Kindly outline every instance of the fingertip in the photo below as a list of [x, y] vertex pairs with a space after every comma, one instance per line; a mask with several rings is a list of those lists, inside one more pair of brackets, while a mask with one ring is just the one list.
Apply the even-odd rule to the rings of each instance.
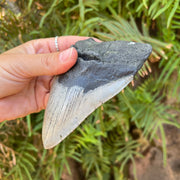
[[78, 57], [78, 53], [76, 49], [73, 47], [69, 48], [71, 49], [71, 58], [74, 64], [76, 63]]
[[61, 65], [61, 73], [64, 73], [70, 69], [76, 62], [78, 57], [78, 54], [75, 48], [73, 47], [70, 48], [64, 51], [59, 54], [59, 58]]
[[76, 60], [78, 55], [76, 49], [73, 47], [72, 47], [68, 49], [61, 52], [60, 51], [59, 58], [60, 62], [63, 64], [69, 63], [70, 62]]

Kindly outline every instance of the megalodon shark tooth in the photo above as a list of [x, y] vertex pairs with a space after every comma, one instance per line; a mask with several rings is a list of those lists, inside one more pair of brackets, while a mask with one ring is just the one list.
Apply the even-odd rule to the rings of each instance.
[[53, 147], [59, 143], [84, 121], [83, 120], [102, 104], [117, 94], [131, 82], [134, 76], [144, 63], [149, 56], [152, 50], [152, 45], [141, 43], [122, 41], [96, 42], [92, 38], [83, 41], [79, 41], [72, 47], [75, 47], [78, 53], [78, 59], [76, 65], [66, 73], [55, 77], [50, 93], [50, 95], [45, 113], [43, 125], [42, 136], [44, 148], [48, 149]]

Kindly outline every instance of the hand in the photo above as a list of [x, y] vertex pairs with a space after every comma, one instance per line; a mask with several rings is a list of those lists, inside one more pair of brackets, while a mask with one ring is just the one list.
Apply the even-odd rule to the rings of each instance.
[[61, 52], [57, 52], [55, 45], [55, 38], [51, 38], [34, 40], [30, 41], [12, 49], [0, 55], [0, 121], [13, 119], [24, 116], [31, 113], [40, 111], [46, 107], [49, 95], [52, 80], [54, 75], [62, 74], [69, 70], [75, 63], [77, 59], [77, 52], [75, 48], [71, 48], [72, 45], [76, 43], [76, 41], [87, 39], [89, 37], [67, 36], [63, 36], [58, 38], [58, 45]]

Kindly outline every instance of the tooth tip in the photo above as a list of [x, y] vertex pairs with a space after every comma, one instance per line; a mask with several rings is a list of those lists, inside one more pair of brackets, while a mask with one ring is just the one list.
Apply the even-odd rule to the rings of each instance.
[[49, 149], [52, 148], [48, 146], [44, 144], [43, 144], [44, 149]]
[[43, 140], [43, 147], [46, 149], [50, 149], [51, 148], [50, 144], [46, 139], [42, 138]]
[[43, 132], [42, 139], [43, 143], [43, 147], [46, 149], [50, 149], [57, 145], [59, 142], [58, 143], [56, 139], [55, 141], [55, 138], [51, 136], [47, 136], [47, 133], [46, 136]]
[[45, 140], [43, 140], [43, 147], [46, 149], [50, 149], [57, 145], [59, 143], [55, 143], [51, 141]]

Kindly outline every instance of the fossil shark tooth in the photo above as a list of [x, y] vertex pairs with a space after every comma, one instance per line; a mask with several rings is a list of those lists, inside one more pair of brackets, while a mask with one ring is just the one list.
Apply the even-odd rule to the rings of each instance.
[[81, 122], [99, 106], [117, 94], [133, 80], [133, 77], [142, 66], [152, 51], [152, 47], [148, 44], [138, 43], [134, 42], [120, 41], [103, 42], [99, 43], [90, 38], [90, 39], [82, 41], [78, 41], [74, 46], [78, 52], [78, 59], [76, 65], [66, 73], [55, 77], [45, 113], [43, 125], [42, 135], [44, 148], [48, 149], [53, 147], [59, 143], [75, 129], [79, 126]]

